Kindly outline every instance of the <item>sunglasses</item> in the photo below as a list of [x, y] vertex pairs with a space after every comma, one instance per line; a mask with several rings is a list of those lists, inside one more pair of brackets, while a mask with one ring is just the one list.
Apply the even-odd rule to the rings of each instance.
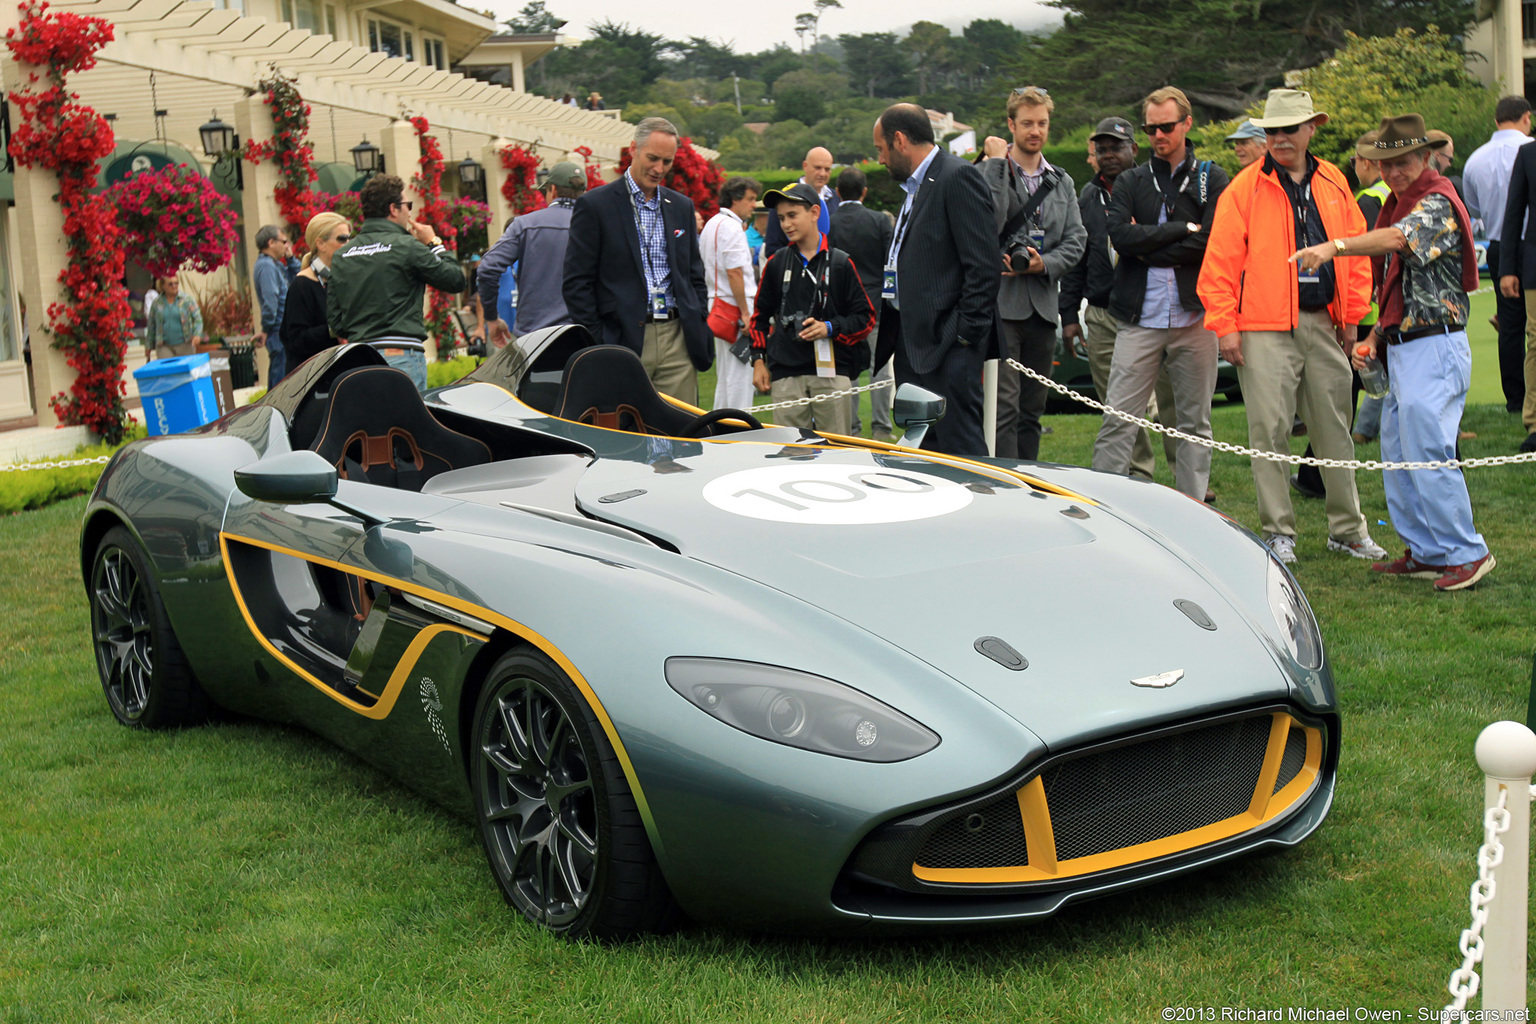
[[332, 240], [338, 243], [345, 243], [351, 240], [350, 234], [336, 235]]
[[1149, 136], [1160, 134], [1173, 134], [1176, 129], [1183, 123], [1181, 119], [1176, 121], [1154, 124], [1142, 124], [1141, 128], [1143, 132]]
[[1264, 130], [1267, 136], [1272, 136], [1279, 134], [1292, 135], [1296, 134], [1306, 122], [1302, 124], [1280, 127], [1266, 127]]
[[394, 203], [395, 206], [403, 206], [408, 211], [413, 210], [413, 201], [406, 201], [402, 200]]
[[1012, 95], [1020, 95], [1032, 91], [1036, 92], [1043, 95], [1049, 95], [1048, 89], [1039, 86], [1029, 85], [1016, 87], [1012, 91]]

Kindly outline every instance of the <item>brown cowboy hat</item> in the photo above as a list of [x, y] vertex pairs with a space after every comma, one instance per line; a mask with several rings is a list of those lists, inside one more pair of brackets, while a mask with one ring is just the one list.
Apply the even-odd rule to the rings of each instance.
[[1444, 147], [1448, 138], [1434, 139], [1426, 129], [1421, 115], [1415, 113], [1383, 118], [1374, 140], [1367, 143], [1363, 138], [1356, 148], [1356, 155], [1366, 159], [1379, 161], [1398, 157], [1424, 149]]

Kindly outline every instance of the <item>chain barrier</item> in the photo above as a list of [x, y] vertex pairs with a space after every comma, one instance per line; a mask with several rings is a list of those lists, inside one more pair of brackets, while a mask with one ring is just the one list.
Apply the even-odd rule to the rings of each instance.
[[802, 398], [754, 406], [746, 411], [755, 414], [779, 409], [803, 406], [821, 402], [828, 402], [849, 397], [860, 393], [893, 386], [895, 381], [886, 380], [842, 390]]
[[1287, 452], [1260, 451], [1234, 444], [1195, 436], [1156, 423], [1146, 418], [1119, 410], [1077, 393], [1067, 386], [1048, 378], [1010, 358], [1007, 362], [1009, 366], [1051, 389], [1101, 412], [1129, 422], [1148, 430], [1216, 450], [1255, 459], [1284, 463], [1304, 464], [1325, 468], [1416, 470], [1446, 468], [1468, 468], [1536, 462], [1536, 452], [1460, 460], [1388, 462], [1373, 460], [1346, 460], [1293, 455]]
[[84, 459], [68, 460], [56, 462], [25, 463], [0, 465], [0, 473], [72, 468], [90, 465], [106, 464], [112, 458], [111, 454]]
[[1463, 956], [1462, 965], [1451, 973], [1447, 987], [1454, 999], [1445, 1008], [1447, 1019], [1460, 1019], [1468, 1001], [1477, 993], [1481, 980], [1475, 966], [1482, 961], [1484, 954], [1484, 940], [1481, 933], [1488, 920], [1488, 905], [1494, 897], [1496, 889], [1494, 871], [1503, 861], [1503, 846], [1498, 837], [1510, 829], [1511, 816], [1508, 807], [1508, 787], [1501, 787], [1496, 805], [1487, 809], [1484, 817], [1485, 839], [1477, 854], [1478, 878], [1470, 888], [1470, 907], [1471, 925], [1461, 933], [1458, 946]]

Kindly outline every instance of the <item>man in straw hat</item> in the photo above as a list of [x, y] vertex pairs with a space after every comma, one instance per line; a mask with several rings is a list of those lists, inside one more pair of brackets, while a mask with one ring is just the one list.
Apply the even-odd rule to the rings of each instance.
[[[1384, 461], [1438, 461], [1454, 459], [1458, 429], [1470, 380], [1471, 357], [1465, 329], [1469, 310], [1468, 293], [1478, 288], [1478, 274], [1468, 214], [1451, 183], [1430, 164], [1433, 143], [1419, 114], [1384, 118], [1376, 142], [1360, 146], [1360, 154], [1378, 160], [1390, 192], [1374, 231], [1350, 237], [1337, 237], [1299, 250], [1293, 258], [1302, 269], [1320, 268], [1342, 255], [1369, 255], [1381, 259], [1380, 319], [1370, 339], [1379, 355], [1389, 353], [1390, 389], [1382, 413], [1381, 451]], [[1384, 472], [1388, 513], [1408, 548], [1400, 559], [1372, 566], [1385, 575], [1433, 578], [1436, 591], [1455, 591], [1474, 585], [1497, 564], [1481, 535], [1476, 532], [1464, 477], [1458, 468]], [[1364, 366], [1364, 357], [1355, 353], [1355, 366]]]
[[[1239, 173], [1220, 199], [1197, 288], [1206, 310], [1206, 326], [1217, 335], [1220, 354], [1238, 368], [1249, 424], [1249, 446], [1260, 451], [1288, 453], [1293, 418], [1299, 411], [1319, 457], [1348, 460], [1355, 456], [1350, 432], [1352, 374], [1347, 353], [1370, 310], [1371, 270], [1368, 260], [1350, 257], [1300, 274], [1290, 258], [1297, 248], [1365, 231], [1365, 222], [1342, 171], [1308, 153], [1310, 140], [1329, 115], [1314, 110], [1310, 93], [1278, 88], [1269, 93], [1263, 116], [1252, 121], [1267, 134], [1267, 156]], [[1383, 559], [1387, 553], [1370, 538], [1359, 504], [1353, 470], [1334, 467], [1323, 471], [1329, 526], [1328, 549], [1363, 559]], [[1256, 459], [1251, 464], [1264, 539], [1281, 562], [1294, 562], [1297, 530], [1285, 463]]]

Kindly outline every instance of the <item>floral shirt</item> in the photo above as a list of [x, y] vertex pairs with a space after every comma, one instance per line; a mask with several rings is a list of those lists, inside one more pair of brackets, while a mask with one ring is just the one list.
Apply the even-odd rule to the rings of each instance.
[[1407, 249], [1398, 257], [1405, 261], [1402, 280], [1404, 307], [1401, 329], [1405, 331], [1427, 326], [1445, 325], [1464, 326], [1469, 320], [1469, 299], [1462, 286], [1462, 248], [1464, 243], [1452, 204], [1444, 195], [1431, 194], [1424, 197], [1408, 214], [1393, 225], [1402, 231], [1407, 241]]
[[196, 301], [189, 295], [182, 293], [174, 300], [162, 295], [158, 296], [149, 312], [145, 341], [147, 347], [154, 348], [158, 345], [179, 346], [203, 334], [203, 321]]

